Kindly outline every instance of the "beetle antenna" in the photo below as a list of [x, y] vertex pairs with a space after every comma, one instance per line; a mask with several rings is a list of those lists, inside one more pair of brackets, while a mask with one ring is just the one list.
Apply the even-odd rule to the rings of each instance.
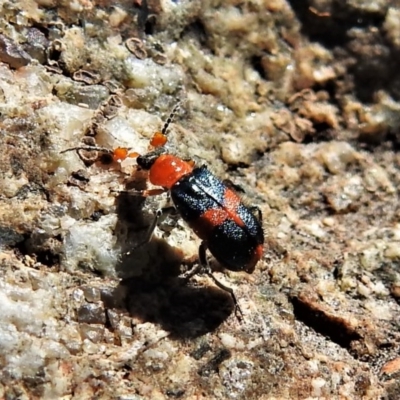
[[181, 102], [178, 102], [174, 107], [171, 112], [163, 127], [161, 131], [162, 134], [166, 136], [169, 126], [172, 122], [176, 114], [179, 110], [181, 106]]

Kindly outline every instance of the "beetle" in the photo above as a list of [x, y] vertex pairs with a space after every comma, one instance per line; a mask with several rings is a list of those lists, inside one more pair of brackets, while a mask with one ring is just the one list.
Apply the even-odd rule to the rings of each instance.
[[[161, 130], [155, 133], [150, 142], [153, 150], [143, 156], [130, 152], [128, 148], [121, 147], [111, 150], [94, 146], [74, 147], [78, 150], [95, 150], [105, 152], [111, 155], [114, 161], [121, 161], [128, 157], [135, 157], [138, 166], [142, 169], [148, 171], [148, 179], [151, 184], [160, 188], [141, 191], [140, 195], [149, 196], [168, 192], [176, 211], [201, 240], [199, 248], [199, 264], [183, 275], [187, 279], [200, 271], [206, 273], [220, 288], [230, 293], [237, 311], [242, 314], [233, 290], [219, 282], [214, 276], [208, 263], [206, 254], [207, 249], [221, 265], [230, 270], [252, 273], [256, 265], [263, 255], [264, 235], [260, 208], [247, 206], [239, 196], [234, 185], [228, 181], [222, 181], [211, 172], [206, 165], [196, 166], [192, 160], [186, 160], [167, 151], [165, 146], [168, 140], [168, 128], [181, 104], [177, 104]], [[157, 213], [149, 233], [149, 239], [163, 211]]]

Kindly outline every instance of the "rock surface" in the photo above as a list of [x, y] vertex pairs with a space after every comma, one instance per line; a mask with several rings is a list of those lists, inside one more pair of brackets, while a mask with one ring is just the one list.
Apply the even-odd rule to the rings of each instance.
[[[0, 0], [0, 148], [0, 399], [104, 398], [133, 399], [392, 399], [400, 398], [400, 304], [400, 212], [398, 194], [400, 183], [400, 70], [399, 9], [390, 0], [337, 2], [333, 0], [166, 1], [10, 1]], [[62, 151], [88, 143], [112, 149], [122, 145], [142, 154], [147, 151], [150, 136], [161, 128], [177, 101], [183, 104], [170, 128], [170, 150], [208, 164], [217, 175], [244, 188], [248, 203], [257, 204], [263, 212], [266, 239], [265, 256], [251, 276], [227, 271], [212, 261], [216, 277], [234, 290], [244, 314], [243, 324], [236, 321], [230, 297], [202, 275], [186, 283], [177, 278], [182, 269], [196, 263], [199, 241], [181, 220], [170, 217], [161, 223], [150, 242], [140, 247], [156, 210], [167, 200], [163, 196], [145, 199], [120, 191], [145, 188], [147, 175], [137, 170], [132, 159], [121, 164], [97, 162], [94, 152]]]

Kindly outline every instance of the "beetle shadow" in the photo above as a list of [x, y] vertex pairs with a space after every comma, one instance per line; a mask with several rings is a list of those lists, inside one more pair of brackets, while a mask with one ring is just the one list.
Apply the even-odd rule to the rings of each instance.
[[[122, 255], [116, 267], [117, 274], [122, 279], [115, 292], [123, 295], [123, 306], [131, 316], [143, 321], [156, 323], [177, 338], [196, 337], [215, 330], [222, 323], [230, 316], [234, 309], [230, 294], [214, 286], [210, 280], [205, 281], [206, 286], [196, 287], [194, 281], [187, 281], [179, 277], [180, 267], [183, 263], [183, 254], [180, 250], [169, 245], [165, 240], [154, 237], [146, 243], [142, 244], [143, 238], [155, 217], [143, 209], [145, 198], [122, 193], [117, 198], [117, 209], [118, 221], [115, 232], [117, 239], [117, 245], [122, 249]], [[106, 301], [111, 307], [113, 302]]]
[[170, 332], [176, 339], [194, 338], [213, 331], [226, 320], [233, 311], [231, 297], [221, 290], [214, 287], [195, 287], [191, 284], [179, 279], [167, 279], [163, 283], [156, 284], [140, 279], [134, 278], [120, 282], [126, 288], [126, 307], [130, 315], [140, 320], [158, 324], [165, 330]]

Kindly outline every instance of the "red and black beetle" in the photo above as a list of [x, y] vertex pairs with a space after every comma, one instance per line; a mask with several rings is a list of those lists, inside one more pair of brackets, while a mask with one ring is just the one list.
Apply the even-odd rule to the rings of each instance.
[[127, 157], [137, 157], [137, 163], [140, 168], [149, 171], [149, 179], [150, 183], [163, 189], [143, 191], [142, 195], [153, 195], [168, 191], [174, 206], [182, 218], [202, 241], [199, 250], [199, 264], [185, 276], [189, 277], [201, 270], [211, 277], [218, 286], [231, 294], [236, 307], [240, 311], [232, 289], [221, 284], [211, 273], [206, 256], [207, 248], [219, 263], [228, 269], [234, 271], [253, 272], [258, 261], [262, 258], [264, 241], [261, 212], [258, 207], [250, 207], [245, 205], [232, 186], [216, 177], [205, 165], [195, 166], [194, 161], [188, 161], [167, 152], [165, 145], [167, 141], [167, 130], [179, 105], [173, 111], [160, 132], [156, 132], [150, 142], [154, 150], [144, 155], [129, 152], [128, 148], [118, 148], [112, 151], [106, 149], [94, 147], [80, 147], [74, 149], [97, 150], [109, 153], [115, 161], [122, 160]]
[[169, 191], [173, 204], [183, 219], [202, 241], [202, 246], [210, 251], [213, 256], [226, 268], [233, 271], [245, 271], [252, 274], [257, 263], [262, 258], [264, 238], [259, 209], [247, 207], [236, 192], [213, 174], [209, 170], [205, 165], [194, 167], [192, 163], [170, 154], [161, 154], [157, 151], [137, 158], [137, 163], [141, 168], [149, 170], [149, 180], [153, 185], [160, 186]]

